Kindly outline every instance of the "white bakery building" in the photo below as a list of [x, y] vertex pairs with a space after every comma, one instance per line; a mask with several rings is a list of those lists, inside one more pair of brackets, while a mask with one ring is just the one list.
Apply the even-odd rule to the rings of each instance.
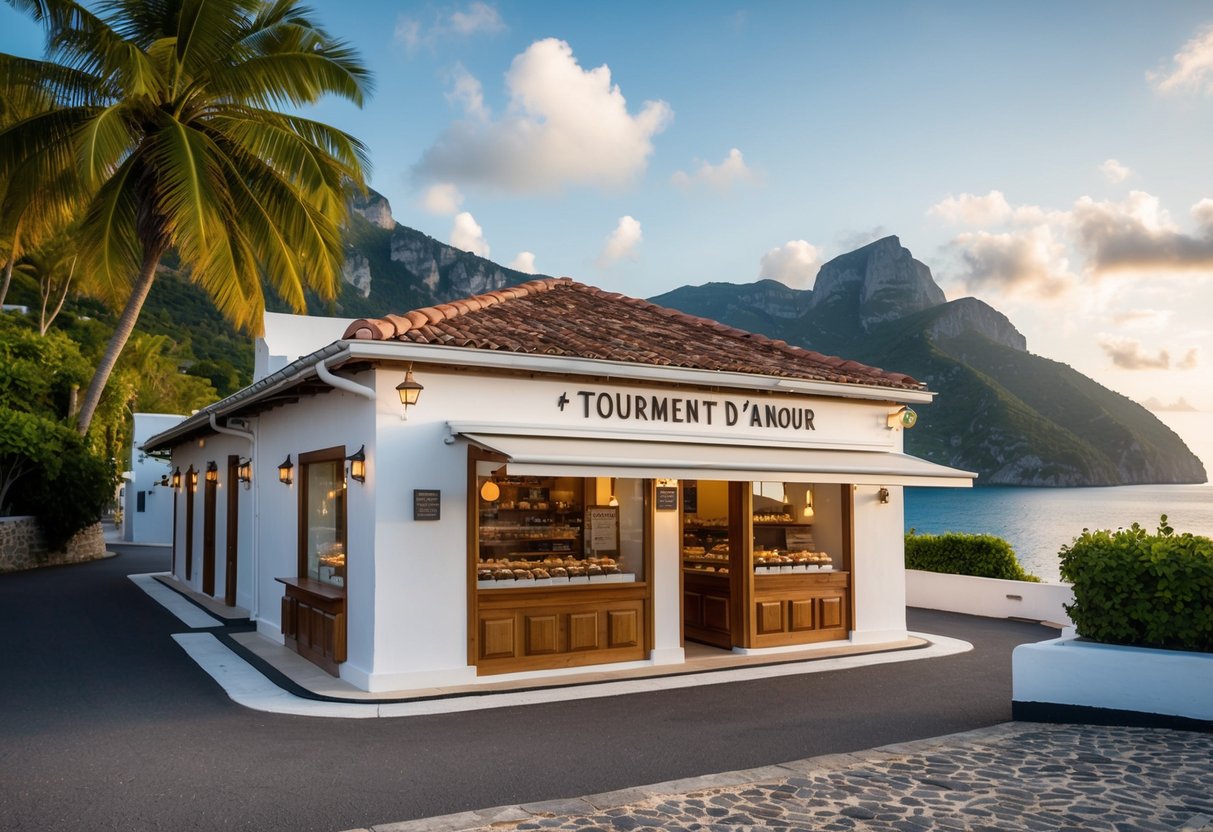
[[[284, 644], [362, 690], [383, 691], [472, 683], [485, 677], [558, 675], [570, 668], [677, 665], [692, 651], [780, 652], [822, 646], [894, 643], [906, 639], [902, 486], [969, 486], [975, 476], [903, 454], [903, 428], [933, 395], [910, 377], [834, 358], [562, 278], [541, 280], [431, 308], [350, 323], [335, 341], [279, 368], [260, 355], [264, 378], [149, 439], [144, 449], [172, 452], [174, 513], [173, 573], [193, 589], [251, 611], [260, 635]], [[320, 318], [318, 332], [338, 325]]]

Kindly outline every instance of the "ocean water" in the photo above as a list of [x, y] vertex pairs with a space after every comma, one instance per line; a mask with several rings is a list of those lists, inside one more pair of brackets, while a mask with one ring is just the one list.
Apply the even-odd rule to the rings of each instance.
[[[1031, 488], [999, 487], [964, 489], [942, 488], [906, 488], [905, 493], [905, 526], [924, 533], [960, 532], [993, 534], [1009, 541], [1022, 565], [1030, 572], [1047, 581], [1059, 581], [1059, 548], [1069, 543], [1085, 529], [1123, 529], [1136, 522], [1152, 532], [1164, 513], [1177, 533], [1189, 532], [1213, 537], [1213, 485], [1151, 485], [1093, 488]], [[1157, 415], [1181, 437], [1205, 465], [1206, 471], [1213, 475], [1213, 413], [1165, 413]]]

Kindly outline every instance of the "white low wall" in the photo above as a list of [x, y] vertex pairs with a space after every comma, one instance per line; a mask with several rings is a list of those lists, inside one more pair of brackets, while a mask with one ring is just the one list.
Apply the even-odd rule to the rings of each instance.
[[1062, 583], [1037, 583], [957, 575], [906, 569], [906, 606], [964, 613], [974, 615], [999, 618], [1020, 618], [1068, 626], [1072, 624], [1062, 604], [1072, 604], [1074, 600], [1072, 586]]
[[1017, 703], [1043, 703], [1067, 706], [1082, 706], [1213, 721], [1213, 654], [1109, 645], [1065, 637], [1016, 647], [1013, 652], [1013, 700]]

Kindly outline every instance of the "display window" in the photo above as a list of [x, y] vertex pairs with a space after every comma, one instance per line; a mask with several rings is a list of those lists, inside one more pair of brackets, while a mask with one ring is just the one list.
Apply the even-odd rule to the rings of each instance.
[[644, 480], [634, 479], [551, 477], [479, 476], [477, 483], [478, 521], [477, 546], [477, 586], [482, 589], [501, 589], [593, 583], [630, 583], [644, 580], [644, 541], [645, 517]]
[[754, 482], [752, 494], [753, 565], [755, 573], [829, 571], [834, 568], [833, 557], [820, 546], [815, 531], [818, 515], [814, 500], [813, 485], [806, 483]]
[[721, 481], [684, 481], [683, 486], [683, 569], [694, 572], [727, 575], [730, 570], [730, 530], [729, 483]]
[[346, 583], [346, 491], [344, 475], [344, 460], [339, 449], [331, 458], [309, 459], [310, 455], [300, 455], [302, 477], [301, 504], [301, 545], [299, 575], [334, 587], [344, 587]]

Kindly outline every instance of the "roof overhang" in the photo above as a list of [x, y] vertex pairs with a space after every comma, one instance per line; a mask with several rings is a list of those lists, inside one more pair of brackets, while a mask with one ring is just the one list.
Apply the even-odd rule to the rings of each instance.
[[604, 360], [391, 341], [351, 341], [338, 341], [297, 360], [278, 371], [237, 392], [194, 413], [179, 424], [148, 439], [142, 447], [147, 451], [169, 448], [196, 435], [209, 432], [210, 414], [220, 417], [235, 416], [311, 380], [317, 380], [316, 365], [323, 362], [330, 370], [352, 362], [409, 362], [442, 366], [591, 377], [661, 384], [674, 384], [708, 388], [789, 393], [826, 397], [911, 404], [929, 404], [936, 394], [926, 390], [808, 380], [774, 376], [638, 364]]
[[[507, 473], [522, 476], [600, 476], [748, 481], [777, 481], [892, 486], [970, 487], [977, 475], [896, 452], [761, 444], [732, 444], [671, 441], [666, 437], [612, 439], [506, 434], [460, 433], [462, 437], [484, 449], [502, 456]], [[486, 475], [502, 467], [502, 461], [481, 461], [477, 463], [478, 474]]]

